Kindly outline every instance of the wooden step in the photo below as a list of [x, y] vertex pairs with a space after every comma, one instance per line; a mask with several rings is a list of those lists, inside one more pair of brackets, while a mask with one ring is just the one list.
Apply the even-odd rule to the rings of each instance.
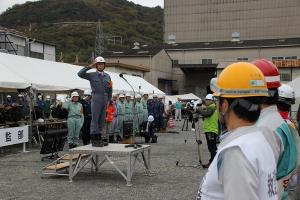
[[55, 171], [65, 169], [69, 167], [70, 165], [70, 163], [68, 162], [64, 162], [57, 164], [53, 164], [46, 167], [45, 169], [50, 170], [57, 170]]
[[[70, 160], [70, 154], [67, 154], [61, 157], [59, 158], [62, 160]], [[78, 159], [80, 154], [73, 154], [72, 156], [72, 160], [77, 160]], [[83, 157], [81, 158], [89, 156], [89, 154], [82, 154], [81, 156]]]

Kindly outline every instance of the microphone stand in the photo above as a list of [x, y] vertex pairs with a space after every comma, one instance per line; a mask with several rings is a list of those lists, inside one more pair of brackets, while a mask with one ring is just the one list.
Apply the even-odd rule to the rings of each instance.
[[[131, 88], [134, 94], [133, 109], [133, 113], [136, 114], [135, 109], [136, 102], [135, 91], [133, 87], [129, 82], [123, 75], [122, 73], [118, 75], [131, 87]], [[142, 145], [140, 144], [135, 143], [135, 140], [133, 144], [131, 144], [125, 145], [125, 149], [126, 148], [132, 147], [136, 149], [142, 147]]]

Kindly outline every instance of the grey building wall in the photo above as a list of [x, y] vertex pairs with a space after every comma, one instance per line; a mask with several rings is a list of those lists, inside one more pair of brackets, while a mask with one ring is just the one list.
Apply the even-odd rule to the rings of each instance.
[[226, 41], [231, 40], [231, 34], [238, 31], [242, 40], [265, 39], [298, 37], [300, 34], [300, 0], [212, 0], [165, 0], [164, 11], [164, 40], [168, 41], [168, 35], [175, 35], [177, 43], [186, 42], [213, 41]]

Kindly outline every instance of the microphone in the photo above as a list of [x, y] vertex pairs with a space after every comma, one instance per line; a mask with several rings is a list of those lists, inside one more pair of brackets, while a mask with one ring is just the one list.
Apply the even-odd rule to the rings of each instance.
[[136, 103], [135, 92], [135, 91], [133, 87], [124, 76], [123, 73], [120, 73], [119, 76], [120, 77], [124, 80], [125, 80], [125, 81], [131, 88], [133, 92], [134, 96], [134, 107]]

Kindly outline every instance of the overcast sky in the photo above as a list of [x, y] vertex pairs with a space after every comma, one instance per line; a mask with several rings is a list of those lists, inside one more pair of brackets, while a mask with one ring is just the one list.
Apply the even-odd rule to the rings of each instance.
[[[14, 5], [15, 4], [20, 4], [24, 3], [28, 1], [38, 1], [36, 0], [0, 0], [0, 14], [8, 8]], [[128, 0], [137, 4], [144, 5], [142, 6], [154, 7], [158, 5], [161, 5], [159, 6], [163, 7], [163, 4], [164, 0]]]

